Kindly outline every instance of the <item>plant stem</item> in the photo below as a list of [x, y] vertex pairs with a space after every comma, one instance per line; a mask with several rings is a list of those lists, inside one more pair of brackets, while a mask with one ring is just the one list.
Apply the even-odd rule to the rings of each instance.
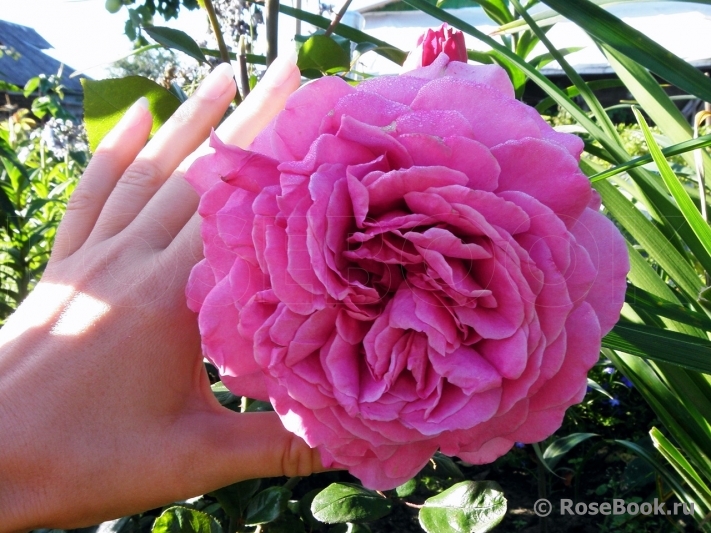
[[246, 48], [246, 36], [241, 34], [239, 41], [239, 49], [238, 62], [240, 82], [243, 97], [246, 98], [250, 91], [249, 76], [247, 67]]
[[[220, 55], [220, 63], [230, 63], [230, 53], [225, 42], [218, 19], [211, 0], [204, 0], [204, 5], [208, 15], [209, 20], [216, 38]], [[243, 101], [239, 91], [237, 89], [234, 100], [235, 105], [238, 105]]]
[[220, 54], [221, 62], [229, 63], [230, 59], [229, 52], [225, 43], [223, 34], [212, 3], [212, 0], [204, 0], [204, 5], [208, 15], [209, 20], [216, 38]]
[[339, 23], [342, 18], [350, 5], [352, 0], [346, 0], [343, 4], [326, 30], [324, 34], [326, 36], [330, 36], [333, 32], [335, 28]]
[[266, 28], [267, 47], [266, 60], [268, 67], [276, 59], [278, 52], [278, 27], [279, 5], [279, 0], [266, 0], [265, 4], [266, 10], [265, 24]]

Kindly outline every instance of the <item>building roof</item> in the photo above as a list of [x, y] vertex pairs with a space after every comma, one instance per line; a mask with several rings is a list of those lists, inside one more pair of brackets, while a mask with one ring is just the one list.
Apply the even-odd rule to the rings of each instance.
[[[32, 28], [9, 22], [0, 20], [0, 45], [9, 48], [0, 57], [0, 79], [20, 87], [24, 86], [28, 80], [40, 74], [52, 75], [59, 71], [62, 63], [42, 52], [53, 47]], [[79, 79], [68, 77], [75, 71], [65, 65], [62, 74], [62, 83], [69, 92], [81, 93], [82, 89]]]

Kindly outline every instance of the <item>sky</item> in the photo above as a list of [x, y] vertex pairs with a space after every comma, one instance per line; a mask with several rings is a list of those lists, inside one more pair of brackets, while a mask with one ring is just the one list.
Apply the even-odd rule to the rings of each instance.
[[[133, 47], [122, 31], [127, 15], [125, 7], [116, 14], [110, 14], [104, 7], [105, 0], [0, 0], [0, 19], [34, 28], [41, 36], [51, 44], [54, 48], [45, 52], [78, 71], [86, 71], [87, 76], [99, 78], [103, 77], [107, 64], [129, 54]], [[173, 20], [167, 23], [159, 20], [155, 21], [156, 25], [166, 25], [186, 31], [195, 37], [203, 35], [207, 27], [204, 13], [197, 11], [191, 12], [184, 10], [177, 21]]]

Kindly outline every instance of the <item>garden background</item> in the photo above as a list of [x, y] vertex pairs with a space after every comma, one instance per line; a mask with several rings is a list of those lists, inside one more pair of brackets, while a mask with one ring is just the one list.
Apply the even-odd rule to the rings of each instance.
[[[394, 9], [421, 11], [460, 30], [483, 45], [469, 51], [469, 61], [500, 64], [508, 72], [520, 98], [532, 103], [550, 124], [580, 136], [586, 142], [581, 167], [602, 197], [604, 210], [626, 237], [632, 267], [621, 321], [604, 340], [599, 362], [589, 375], [589, 391], [582, 403], [570, 409], [559, 432], [540, 444], [518, 446], [491, 465], [475, 466], [438, 454], [413, 480], [385, 494], [364, 489], [347, 473], [333, 472], [302, 478], [251, 480], [160, 509], [102, 524], [100, 531], [408, 532], [495, 531], [711, 531], [711, 288], [711, 238], [704, 176], [710, 169], [707, 101], [711, 103], [711, 82], [702, 72], [606, 11], [613, 4], [646, 2], [595, 0], [439, 0], [403, 0]], [[300, 20], [317, 29], [313, 34], [295, 35], [299, 66], [305, 79], [334, 74], [354, 83], [369, 77], [367, 58], [376, 54], [396, 66], [403, 63], [407, 52], [347, 24], [349, 4], [319, 7], [317, 14], [275, 0], [231, 2], [227, 0], [107, 0], [106, 9], [125, 19], [126, 36], [135, 43], [135, 52], [111, 66], [110, 80], [84, 80], [84, 129], [75, 107], [68, 105], [62, 72], [38, 73], [22, 87], [0, 80], [0, 92], [9, 95], [0, 126], [0, 317], [4, 320], [39, 280], [70, 193], [91, 155], [89, 151], [140, 95], [148, 96], [158, 128], [218, 62], [231, 60], [240, 74], [240, 92], [244, 97], [282, 47], [277, 26]], [[563, 17], [581, 27], [605, 56], [615, 74], [592, 80], [585, 79], [565, 60], [577, 50], [553, 48], [546, 35]], [[674, 516], [635, 514], [560, 517], [556, 503], [563, 498], [590, 503], [620, 499], [639, 504], [655, 500], [686, 505]], [[177, 30], [153, 25], [158, 15], [171, 19], [182, 10], [203, 10], [211, 22], [212, 38], [203, 42]], [[222, 386], [213, 368], [214, 393], [225, 407], [238, 411], [269, 410], [270, 405], [233, 396]], [[498, 31], [492, 36], [459, 19], [455, 8], [480, 7]], [[546, 519], [535, 516], [533, 503], [542, 497], [554, 502], [555, 511]], [[554, 60], [566, 74], [565, 83], [546, 77], [540, 70]], [[1, 42], [0, 55], [19, 61], [18, 51]], [[548, 52], [532, 54], [539, 42]]]

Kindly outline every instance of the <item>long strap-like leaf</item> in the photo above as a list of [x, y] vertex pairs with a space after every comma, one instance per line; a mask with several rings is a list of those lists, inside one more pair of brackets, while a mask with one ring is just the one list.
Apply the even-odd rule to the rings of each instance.
[[578, 25], [592, 36], [637, 62], [683, 90], [705, 101], [711, 101], [711, 80], [705, 77], [702, 72], [660, 45], [642, 33], [588, 0], [541, 0], [547, 5]]

